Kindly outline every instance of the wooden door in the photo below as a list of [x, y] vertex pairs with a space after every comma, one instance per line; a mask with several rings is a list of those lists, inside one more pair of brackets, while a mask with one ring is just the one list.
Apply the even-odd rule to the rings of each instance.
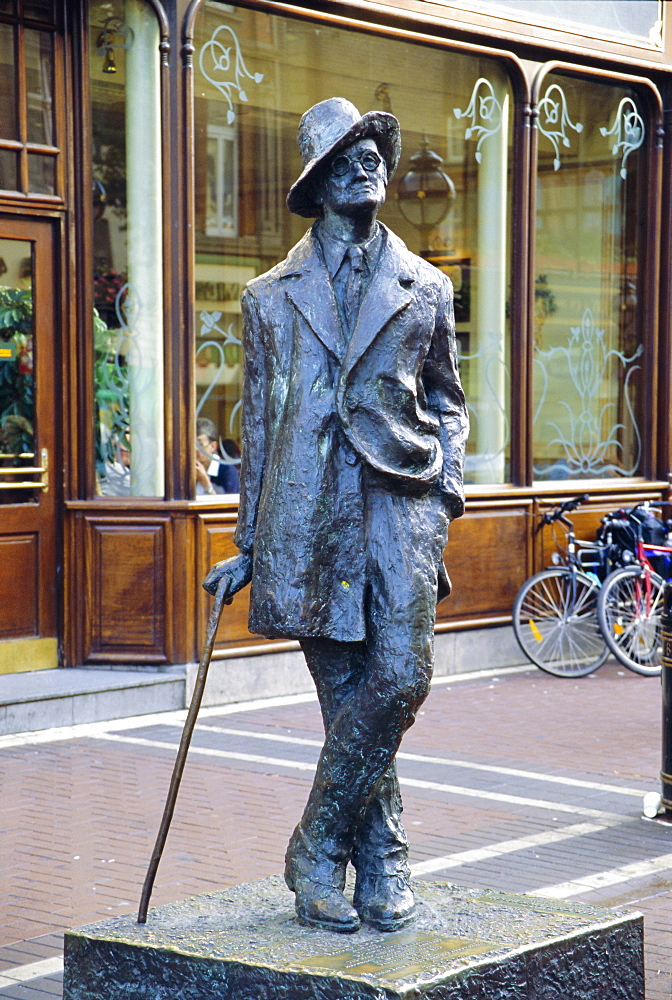
[[39, 669], [58, 666], [57, 527], [57, 406], [59, 377], [57, 359], [58, 314], [54, 278], [54, 235], [51, 223], [0, 215], [0, 673]]

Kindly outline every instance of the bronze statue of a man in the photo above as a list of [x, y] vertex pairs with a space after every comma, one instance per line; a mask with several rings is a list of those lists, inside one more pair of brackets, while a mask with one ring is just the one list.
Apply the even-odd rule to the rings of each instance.
[[[241, 555], [214, 567], [205, 582], [211, 592], [226, 574], [231, 595], [251, 580], [250, 630], [266, 636], [299, 639], [317, 689], [325, 727], [325, 740], [308, 803], [287, 848], [285, 876], [302, 923], [342, 932], [357, 931], [361, 920], [383, 931], [397, 930], [413, 918], [414, 908], [394, 756], [428, 691], [432, 670], [436, 602], [450, 590], [442, 559], [449, 521], [463, 513], [462, 467], [468, 420], [457, 368], [451, 282], [410, 250], [376, 218], [401, 150], [397, 118], [381, 111], [361, 115], [349, 101], [335, 97], [315, 105], [302, 117], [297, 138], [305, 167], [287, 197], [289, 211], [318, 220], [281, 263], [249, 283], [242, 297], [245, 363], [240, 507], [235, 539]], [[352, 906], [343, 893], [348, 862], [357, 870]]]

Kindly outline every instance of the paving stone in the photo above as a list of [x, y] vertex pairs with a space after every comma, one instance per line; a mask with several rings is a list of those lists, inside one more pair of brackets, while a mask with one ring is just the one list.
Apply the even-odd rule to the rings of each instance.
[[[170, 779], [175, 752], [88, 738], [0, 750], [0, 786], [3, 792], [0, 814], [0, 964], [5, 948], [91, 921], [135, 912]], [[635, 788], [643, 792], [660, 788], [660, 682], [619, 671], [609, 662], [593, 676], [577, 682], [544, 677], [537, 672], [502, 677], [500, 682], [464, 680], [435, 688], [402, 744], [405, 752]], [[405, 819], [414, 863], [588, 821], [584, 816], [488, 799], [508, 783], [519, 795], [616, 813], [629, 822], [598, 832], [440, 872], [433, 877], [510, 892], [552, 885], [672, 851], [671, 828], [639, 821], [640, 798], [463, 768], [431, 766], [428, 780], [479, 790], [480, 795], [469, 797], [404, 786]], [[281, 872], [285, 845], [305, 802], [313, 774], [264, 765], [252, 767], [231, 759], [192, 755], [189, 760], [152, 902], [159, 905]], [[577, 901], [640, 910], [644, 913], [647, 1000], [669, 1000], [672, 993], [672, 872], [582, 893]], [[206, 718], [204, 725], [313, 739], [321, 737], [321, 721], [316, 701]], [[313, 749], [207, 733], [203, 745], [281, 758], [313, 760]], [[143, 737], [178, 743], [179, 726], [142, 726]], [[413, 762], [403, 761], [403, 773], [420, 778]], [[38, 989], [34, 980], [20, 989]]]

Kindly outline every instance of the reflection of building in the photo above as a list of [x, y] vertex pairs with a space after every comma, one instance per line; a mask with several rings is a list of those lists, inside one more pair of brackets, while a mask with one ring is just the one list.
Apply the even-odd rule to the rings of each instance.
[[[401, 165], [381, 217], [409, 244], [456, 280], [457, 332], [473, 427], [468, 456], [469, 512], [452, 530], [449, 556], [456, 595], [440, 609], [440, 631], [506, 625], [518, 584], [549, 557], [529, 515], [544, 501], [589, 490], [594, 503], [576, 519], [579, 532], [591, 533], [604, 510], [642, 498], [664, 496], [672, 466], [670, 313], [672, 206], [669, 156], [670, 124], [661, 113], [672, 91], [672, 22], [659, 25], [657, 2], [580, 4], [585, 24], [552, 21], [533, 0], [468, 4], [396, 2], [330, 5], [306, 2], [291, 8], [266, 0], [227, 4], [212, 0], [35, 0], [0, 5], [0, 230], [1, 286], [30, 293], [23, 328], [2, 327], [1, 374], [15, 396], [0, 395], [0, 432], [23, 447], [23, 459], [0, 457], [0, 535], [0, 664], [167, 663], [195, 660], [207, 605], [198, 585], [210, 563], [230, 553], [237, 506], [229, 499], [195, 500], [195, 415], [215, 419], [222, 438], [238, 439], [242, 366], [239, 295], [246, 281], [281, 259], [306, 226], [284, 209], [285, 194], [301, 168], [295, 138], [300, 113], [317, 100], [341, 94], [363, 110], [384, 106], [399, 117], [404, 143]], [[217, 656], [269, 646], [246, 632], [243, 595], [224, 616]], [[450, 206], [426, 211], [441, 174], [449, 179]], [[17, 491], [14, 462], [38, 471]], [[437, 157], [428, 165], [417, 159], [419, 149]], [[25, 378], [34, 361], [36, 393]]]

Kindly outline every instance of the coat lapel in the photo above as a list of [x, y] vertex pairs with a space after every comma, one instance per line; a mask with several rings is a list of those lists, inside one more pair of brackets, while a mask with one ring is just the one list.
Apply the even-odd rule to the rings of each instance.
[[362, 301], [357, 322], [348, 346], [343, 366], [350, 371], [369, 346], [383, 327], [412, 301], [413, 295], [409, 290], [415, 279], [413, 270], [406, 261], [399, 248], [404, 246], [387, 230], [385, 243], [377, 269], [373, 276]]
[[296, 247], [287, 259], [282, 269], [282, 277], [287, 279], [287, 296], [325, 347], [342, 363], [345, 351], [345, 344], [341, 322], [332, 285], [326, 267], [311, 230]]

